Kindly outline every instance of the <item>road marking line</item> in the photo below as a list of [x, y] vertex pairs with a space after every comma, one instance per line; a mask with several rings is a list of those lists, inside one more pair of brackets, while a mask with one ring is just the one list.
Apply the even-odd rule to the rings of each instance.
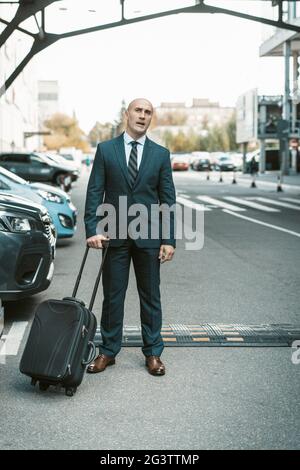
[[203, 338], [197, 338], [193, 337], [192, 340], [196, 342], [209, 342], [210, 340], [211, 339], [207, 337]]
[[245, 211], [246, 209], [236, 206], [227, 203], [216, 199], [209, 196], [197, 196], [197, 199], [206, 202], [210, 204], [216, 205], [219, 207], [230, 210], [235, 211]]
[[269, 224], [265, 222], [259, 221], [261, 220], [251, 218], [240, 214], [237, 214], [226, 209], [223, 209], [223, 212], [230, 214], [235, 216], [249, 221], [261, 225], [281, 231], [295, 236], [300, 238], [300, 233], [289, 230], [282, 227], [276, 226], [272, 224]]
[[234, 202], [242, 204], [252, 208], [267, 212], [280, 212], [280, 210], [278, 209], [273, 208], [257, 203], [253, 201], [243, 200], [245, 199], [239, 199], [238, 197], [226, 196], [225, 195], [224, 199]]
[[244, 340], [244, 338], [228, 337], [226, 337], [226, 340], [229, 342], [238, 342], [236, 341], [243, 342]]
[[22, 321], [18, 322], [14, 322], [11, 327], [6, 337], [2, 349], [1, 347], [0, 356], [17, 355], [28, 323], [27, 321]]
[[280, 198], [280, 200], [283, 200], [288, 202], [292, 202], [298, 204], [300, 204], [300, 200], [298, 199], [291, 198], [285, 197], [284, 198]]
[[205, 205], [196, 203], [187, 199], [186, 199], [183, 197], [178, 197], [177, 196], [176, 201], [186, 206], [199, 211], [209, 211], [212, 209], [207, 208]]
[[262, 197], [257, 197], [254, 199], [263, 202], [264, 202], [282, 207], [288, 208], [296, 210], [300, 210], [300, 207], [298, 207], [288, 203], [286, 203], [279, 201]]
[[182, 195], [183, 197], [190, 198], [190, 195], [186, 194], [186, 191], [176, 191], [176, 196], [180, 196]]

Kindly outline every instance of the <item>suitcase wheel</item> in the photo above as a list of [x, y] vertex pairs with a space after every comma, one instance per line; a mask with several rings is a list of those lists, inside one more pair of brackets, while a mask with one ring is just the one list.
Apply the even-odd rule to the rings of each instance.
[[45, 391], [49, 388], [49, 384], [43, 382], [39, 382], [39, 388], [41, 391]]
[[37, 381], [37, 379], [33, 378], [31, 380], [31, 385], [34, 386], [36, 385]]
[[70, 387], [66, 388], [65, 392], [66, 396], [72, 397], [76, 392], [77, 388], [78, 387]]

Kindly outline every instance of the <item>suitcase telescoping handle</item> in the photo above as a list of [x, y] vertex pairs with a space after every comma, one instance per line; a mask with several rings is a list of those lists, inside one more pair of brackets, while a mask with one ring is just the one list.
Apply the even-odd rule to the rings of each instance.
[[[105, 240], [101, 242], [103, 247], [102, 255], [102, 259], [101, 263], [95, 283], [90, 302], [88, 309], [92, 310], [97, 292], [103, 268], [104, 263], [108, 248], [109, 244], [109, 240]], [[86, 246], [86, 248], [77, 279], [75, 285], [72, 295], [73, 298], [75, 298], [77, 293], [82, 274], [86, 261], [89, 250], [89, 246]]]

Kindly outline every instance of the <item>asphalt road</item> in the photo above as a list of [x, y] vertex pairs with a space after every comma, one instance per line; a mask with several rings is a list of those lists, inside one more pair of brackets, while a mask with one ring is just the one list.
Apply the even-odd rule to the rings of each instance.
[[[0, 445], [1, 449], [189, 449], [300, 449], [300, 419], [299, 391], [300, 379], [300, 365], [292, 364], [292, 348], [176, 348], [166, 347], [162, 356], [167, 370], [165, 377], [153, 377], [145, 370], [143, 357], [139, 348], [123, 348], [114, 366], [95, 376], [86, 376], [75, 397], [69, 398], [53, 389], [43, 393], [31, 387], [29, 379], [19, 373], [18, 365], [29, 329], [29, 323], [17, 353], [0, 358], [1, 388], [1, 422]], [[247, 324], [290, 323], [299, 324], [300, 284], [300, 212], [300, 191], [278, 193], [269, 186], [255, 189], [243, 184], [220, 183], [206, 180], [203, 173], [188, 172], [173, 174], [179, 198], [198, 204], [203, 203], [197, 196], [215, 199], [205, 204], [209, 210], [204, 211], [204, 245], [200, 251], [185, 251], [185, 240], [180, 240], [173, 261], [161, 266], [161, 283], [164, 323], [243, 323]], [[88, 172], [86, 168], [72, 192], [72, 200], [79, 210], [79, 225], [74, 239], [59, 242], [53, 281], [47, 291], [27, 300], [6, 305], [6, 334], [12, 325], [30, 321], [38, 304], [46, 298], [60, 298], [70, 295], [84, 250], [83, 211]], [[132, 268], [126, 301], [125, 325], [139, 325], [139, 305]], [[78, 297], [88, 301], [101, 253], [93, 251], [84, 275]], [[245, 201], [258, 203], [266, 207], [278, 208], [278, 212], [269, 212], [244, 205]], [[224, 201], [245, 210], [224, 212]], [[101, 291], [94, 308], [99, 320], [101, 311]], [[275, 205], [275, 202], [291, 204], [293, 208]], [[281, 198], [293, 198], [294, 202], [285, 201]], [[227, 197], [239, 198], [232, 203]]]

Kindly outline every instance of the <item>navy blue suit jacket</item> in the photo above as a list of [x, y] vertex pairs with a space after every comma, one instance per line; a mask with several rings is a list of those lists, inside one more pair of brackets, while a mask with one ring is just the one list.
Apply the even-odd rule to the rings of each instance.
[[[131, 187], [126, 160], [123, 133], [116, 138], [103, 142], [98, 145], [87, 189], [84, 218], [86, 234], [86, 239], [97, 234], [97, 224], [106, 215], [96, 215], [97, 210], [102, 203], [109, 203], [115, 208], [118, 222], [119, 216], [119, 211], [124, 211], [119, 204], [119, 196], [127, 196], [127, 210], [132, 204], [141, 203], [148, 209], [148, 236], [135, 239], [136, 246], [147, 248], [154, 248], [164, 244], [176, 246], [175, 235], [175, 210], [171, 211], [169, 223], [170, 233], [166, 238], [161, 238], [166, 232], [162, 231], [162, 222], [161, 213], [159, 218], [151, 216], [151, 204], [162, 204], [172, 207], [176, 201], [176, 194], [173, 181], [169, 150], [146, 138], [144, 146], [142, 158], [137, 177], [133, 186]], [[117, 222], [116, 229], [116, 235], [112, 237], [109, 232], [110, 246], [121, 246], [125, 239], [119, 237], [119, 226]], [[151, 223], [159, 227], [157, 239], [151, 239], [150, 227]], [[128, 223], [132, 220], [129, 216]]]

